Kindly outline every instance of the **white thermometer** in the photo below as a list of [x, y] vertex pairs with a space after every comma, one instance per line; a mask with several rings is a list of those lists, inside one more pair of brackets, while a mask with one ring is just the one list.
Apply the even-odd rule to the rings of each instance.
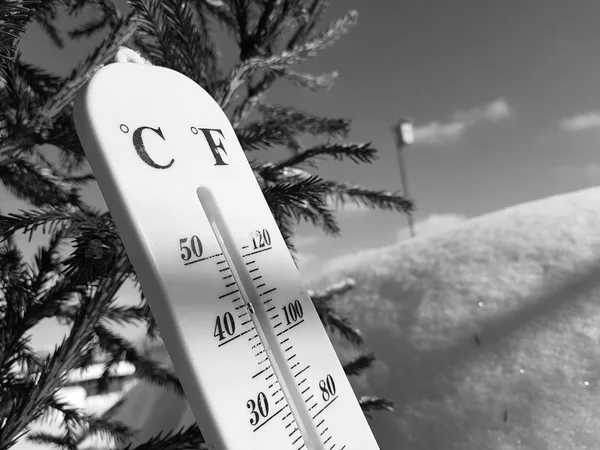
[[183, 75], [166, 68], [129, 63], [113, 63], [96, 72], [75, 101], [75, 121], [79, 137], [147, 299], [199, 427], [208, 444], [218, 450], [375, 450], [379, 448], [293, 261], [245, 155], [223, 110], [201, 87]]

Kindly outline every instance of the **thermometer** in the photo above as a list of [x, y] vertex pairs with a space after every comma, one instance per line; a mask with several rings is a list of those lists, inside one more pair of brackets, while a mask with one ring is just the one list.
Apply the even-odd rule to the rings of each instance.
[[379, 448], [295, 265], [247, 159], [224, 112], [204, 90], [186, 76], [166, 68], [130, 63], [112, 63], [97, 72], [79, 94], [75, 103], [75, 122], [80, 140], [147, 299], [189, 403], [208, 446], [218, 450], [375, 450]]

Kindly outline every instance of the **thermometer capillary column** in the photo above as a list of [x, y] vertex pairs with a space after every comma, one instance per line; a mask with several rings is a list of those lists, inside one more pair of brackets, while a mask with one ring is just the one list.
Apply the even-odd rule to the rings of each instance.
[[244, 261], [241, 253], [214, 194], [210, 188], [201, 185], [197, 190], [197, 195], [230, 268], [244, 302], [250, 313], [253, 323], [281, 387], [283, 393], [306, 445], [309, 450], [326, 450], [321, 439], [299, 390], [285, 356], [278, 342], [275, 332], [269, 322], [268, 314]]

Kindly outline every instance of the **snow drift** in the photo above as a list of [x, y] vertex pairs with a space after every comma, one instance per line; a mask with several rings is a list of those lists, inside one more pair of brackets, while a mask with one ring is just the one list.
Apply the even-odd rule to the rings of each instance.
[[387, 248], [369, 251], [332, 262], [317, 285], [349, 275], [357, 281], [357, 287], [340, 305], [353, 316], [382, 365], [365, 379], [369, 390], [392, 398], [398, 406], [395, 415], [380, 414], [372, 425], [382, 449], [454, 449], [458, 450], [505, 449], [599, 449], [600, 441], [600, 189], [594, 188], [516, 206], [471, 220], [439, 235], [403, 242]]

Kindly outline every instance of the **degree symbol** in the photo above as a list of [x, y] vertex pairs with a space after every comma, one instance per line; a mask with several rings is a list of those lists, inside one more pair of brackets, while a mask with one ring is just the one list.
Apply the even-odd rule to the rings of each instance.
[[128, 133], [129, 131], [129, 129], [127, 125], [123, 124], [120, 125], [120, 130], [124, 133]]
[[195, 127], [191, 127], [191, 132], [196, 135], [197, 133], [198, 135], [198, 129]]

